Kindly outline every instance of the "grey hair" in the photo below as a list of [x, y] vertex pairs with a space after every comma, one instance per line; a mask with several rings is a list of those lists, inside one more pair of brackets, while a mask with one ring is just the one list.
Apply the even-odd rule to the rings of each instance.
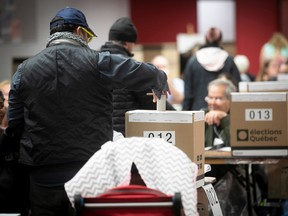
[[236, 92], [237, 90], [236, 86], [234, 85], [232, 81], [223, 79], [224, 78], [220, 78], [216, 79], [212, 81], [208, 84], [208, 91], [211, 86], [224, 86], [225, 88], [225, 95], [228, 99], [230, 97], [231, 93], [232, 92]]

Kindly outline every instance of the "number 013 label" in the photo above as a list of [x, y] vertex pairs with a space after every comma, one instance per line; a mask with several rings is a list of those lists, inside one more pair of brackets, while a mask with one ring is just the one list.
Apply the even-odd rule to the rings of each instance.
[[161, 138], [168, 142], [169, 143], [173, 144], [174, 146], [175, 144], [175, 131], [144, 131], [143, 134], [144, 137], [151, 138]]
[[273, 119], [273, 114], [272, 109], [246, 109], [245, 112], [245, 120], [248, 121], [272, 121]]

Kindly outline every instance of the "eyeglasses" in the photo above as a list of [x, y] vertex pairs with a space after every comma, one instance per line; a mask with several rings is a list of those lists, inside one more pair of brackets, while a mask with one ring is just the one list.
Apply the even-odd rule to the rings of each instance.
[[88, 38], [87, 37], [88, 43], [91, 42], [94, 36], [91, 32], [86, 29], [82, 27], [80, 27], [86, 34], [87, 32]]
[[224, 101], [225, 99], [226, 101], [226, 98], [220, 97], [212, 97], [206, 96], [205, 99], [206, 102], [209, 103], [213, 101], [214, 99], [216, 103], [220, 103]]

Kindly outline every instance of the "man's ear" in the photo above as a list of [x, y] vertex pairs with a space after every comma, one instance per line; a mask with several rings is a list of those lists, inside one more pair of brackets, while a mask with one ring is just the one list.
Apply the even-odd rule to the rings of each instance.
[[80, 26], [79, 26], [75, 29], [74, 33], [76, 33], [78, 35], [82, 36], [82, 32]]

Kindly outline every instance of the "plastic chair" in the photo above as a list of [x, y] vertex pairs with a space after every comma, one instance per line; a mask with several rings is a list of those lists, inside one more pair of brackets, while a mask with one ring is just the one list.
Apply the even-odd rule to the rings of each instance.
[[151, 189], [144, 186], [134, 185], [125, 186], [117, 187], [108, 191], [107, 192], [95, 197], [83, 197], [79, 194], [75, 195], [74, 199], [74, 203], [77, 215], [78, 216], [93, 216], [97, 215], [106, 216], [174, 216], [181, 216], [183, 211], [182, 206], [181, 197], [181, 193], [175, 193], [174, 196], [169, 196], [157, 190]]

